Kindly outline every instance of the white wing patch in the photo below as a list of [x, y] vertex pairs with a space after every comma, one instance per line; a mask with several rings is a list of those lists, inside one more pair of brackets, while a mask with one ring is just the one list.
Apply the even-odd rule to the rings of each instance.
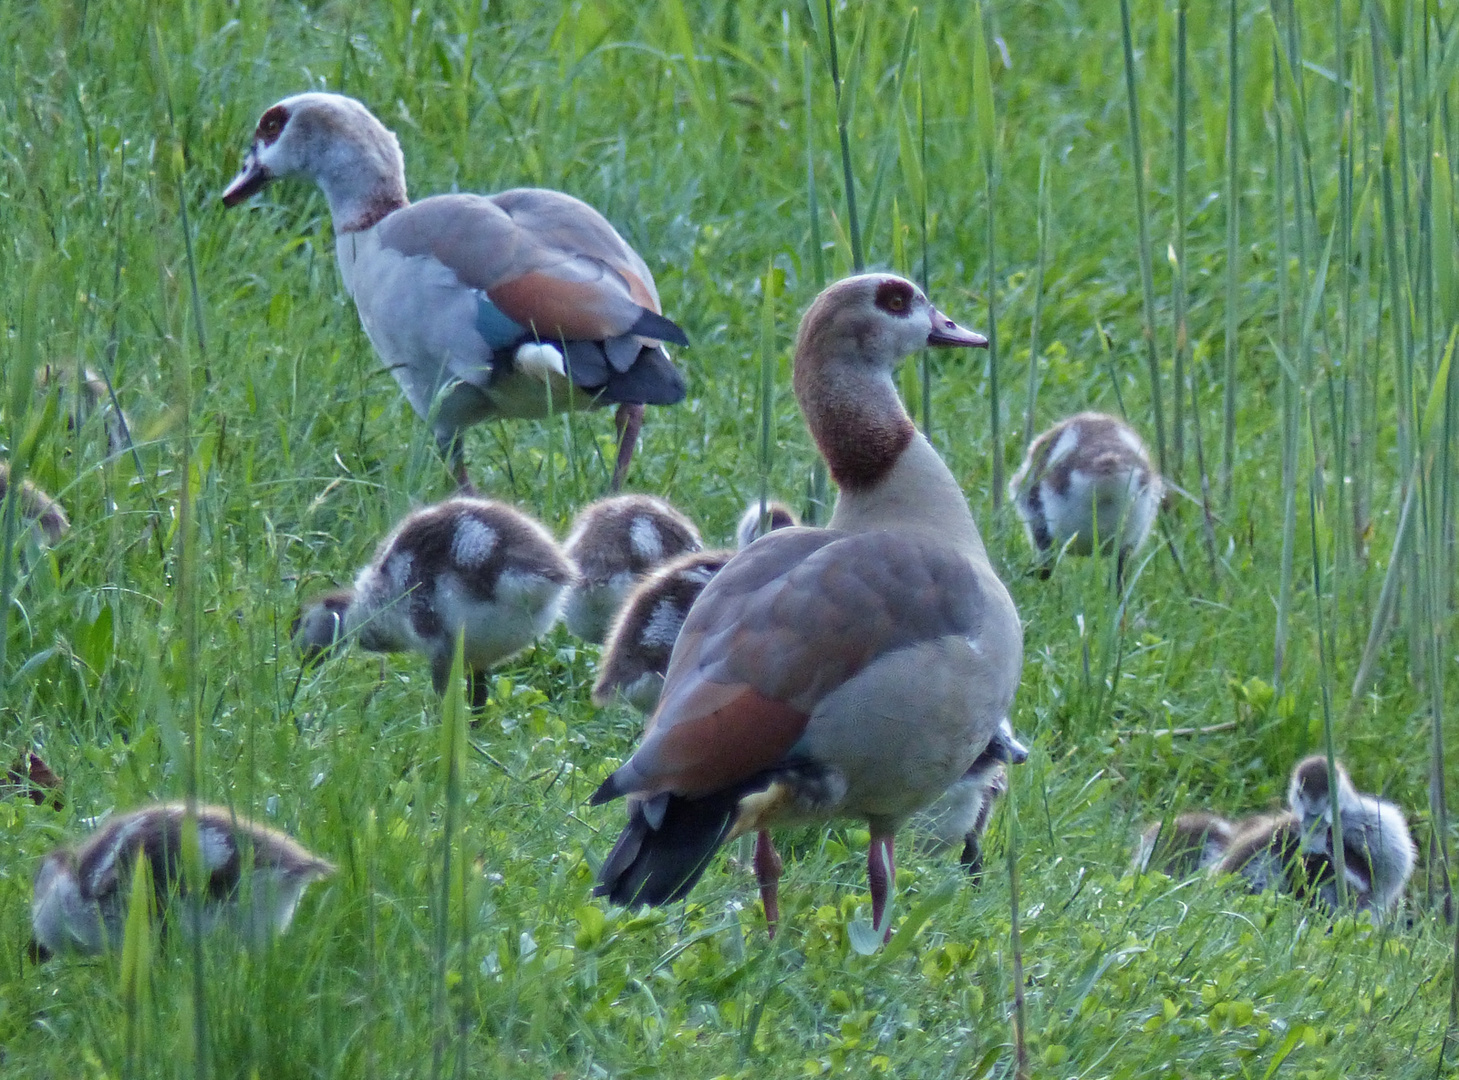
[[1079, 443], [1079, 433], [1076, 426], [1072, 424], [1062, 430], [1059, 436], [1045, 461], [1045, 472], [1049, 471], [1076, 451]]
[[529, 342], [518, 347], [514, 359], [516, 368], [520, 372], [537, 378], [546, 383], [551, 376], [567, 377], [562, 352], [551, 344]]
[[638, 516], [631, 521], [629, 529], [630, 542], [635, 552], [645, 561], [654, 562], [660, 561], [664, 556], [663, 541], [655, 522], [647, 516]]
[[687, 613], [671, 600], [665, 598], [656, 605], [642, 632], [641, 643], [646, 646], [671, 646], [677, 638], [683, 626]]
[[454, 563], [466, 569], [477, 569], [486, 563], [496, 545], [498, 537], [496, 531], [476, 518], [468, 517], [460, 522], [456, 530], [452, 545], [451, 553]]
[[385, 569], [390, 581], [397, 590], [404, 589], [409, 581], [414, 561], [414, 555], [407, 551], [397, 551], [391, 555], [387, 562]]

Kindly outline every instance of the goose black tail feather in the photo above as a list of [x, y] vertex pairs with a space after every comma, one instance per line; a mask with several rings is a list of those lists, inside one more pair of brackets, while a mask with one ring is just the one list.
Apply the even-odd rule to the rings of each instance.
[[603, 343], [591, 341], [572, 341], [566, 343], [566, 365], [573, 383], [587, 392], [598, 394], [602, 402], [663, 405], [677, 404], [686, 397], [687, 385], [684, 377], [660, 347], [641, 347], [635, 361], [621, 372], [610, 362]]
[[642, 802], [635, 801], [630, 808], [629, 822], [601, 868], [594, 895], [607, 897], [611, 902], [628, 907], [665, 905], [684, 898], [703, 874], [714, 852], [721, 846], [730, 831], [744, 788], [737, 788], [696, 799], [668, 796], [658, 828], [650, 822]]
[[688, 346], [689, 340], [684, 330], [666, 317], [645, 308], [629, 332], [643, 337]]

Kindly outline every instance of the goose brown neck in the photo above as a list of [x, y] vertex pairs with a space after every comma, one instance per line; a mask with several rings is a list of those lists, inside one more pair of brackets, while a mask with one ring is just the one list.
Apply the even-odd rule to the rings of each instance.
[[900, 401], [885, 370], [817, 359], [806, 364], [798, 358], [793, 379], [795, 392], [810, 431], [837, 485], [845, 491], [856, 492], [872, 489], [891, 471], [915, 435], [915, 428]]

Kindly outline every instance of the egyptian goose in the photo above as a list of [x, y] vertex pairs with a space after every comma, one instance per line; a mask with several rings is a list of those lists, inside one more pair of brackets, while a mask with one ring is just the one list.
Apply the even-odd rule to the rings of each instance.
[[1155, 869], [1173, 878], [1184, 879], [1208, 870], [1222, 859], [1231, 843], [1235, 830], [1229, 821], [1207, 811], [1191, 811], [1179, 815], [1170, 822], [1155, 822], [1143, 830], [1132, 858], [1132, 868], [1139, 872]]
[[438, 443], [468, 491], [460, 443], [461, 429], [488, 418], [538, 418], [570, 409], [616, 404], [620, 446], [612, 484], [620, 487], [636, 443], [645, 404], [675, 404], [687, 388], [660, 343], [688, 344], [683, 330], [662, 315], [654, 280], [643, 260], [597, 211], [574, 197], [545, 189], [514, 189], [490, 196], [447, 193], [412, 204], [407, 200], [403, 158], [396, 136], [357, 100], [336, 94], [311, 92], [285, 98], [262, 113], [241, 170], [221, 195], [225, 206], [234, 207], [276, 178], [302, 174], [318, 183], [330, 205], [341, 275], [371, 342], [419, 416], [432, 420]]
[[1161, 501], [1164, 486], [1139, 435], [1118, 417], [1084, 411], [1061, 421], [1034, 439], [1022, 465], [1009, 482], [1009, 494], [1024, 524], [1030, 542], [1045, 561], [1043, 576], [1048, 574], [1047, 560], [1065, 548], [1078, 555], [1091, 555], [1097, 536], [1103, 551], [1118, 549], [1120, 577], [1125, 559], [1148, 535]]
[[596, 893], [622, 905], [667, 904], [688, 894], [720, 844], [747, 831], [759, 831], [755, 863], [768, 924], [776, 926], [781, 862], [766, 829], [779, 822], [853, 816], [870, 823], [868, 867], [874, 924], [886, 938], [896, 828], [967, 772], [1007, 717], [1021, 671], [1022, 631], [1011, 597], [992, 569], [963, 492], [931, 444], [917, 432], [895, 390], [892, 373], [905, 356], [926, 346], [985, 346], [987, 340], [941, 315], [912, 283], [884, 273], [838, 281], [819, 296], [801, 321], [793, 369], [795, 396], [841, 494], [827, 529], [781, 529], [752, 543], [713, 578], [691, 610], [673, 652], [661, 697], [637, 750], [594, 792], [592, 804], [628, 796], [628, 824], [600, 869]]
[[[614, 619], [603, 648], [591, 700], [603, 707], [619, 698], [645, 714], [651, 712], [657, 703], [672, 650], [689, 610], [707, 584], [735, 554], [725, 550], [707, 550], [684, 555], [659, 567], [635, 587]], [[736, 527], [737, 546], [742, 549], [759, 537], [762, 519], [760, 503], [754, 502], [747, 510]], [[792, 510], [777, 502], [768, 502], [764, 519], [768, 532], [799, 524]]]
[[932, 850], [963, 844], [960, 860], [975, 884], [981, 881], [983, 868], [982, 839], [995, 802], [1007, 791], [1006, 764], [1022, 764], [1028, 757], [1028, 750], [1015, 736], [1010, 723], [1006, 718], [999, 725], [997, 732], [968, 770], [931, 805], [914, 817], [914, 826], [932, 841]]
[[[61, 505], [26, 478], [22, 483], [17, 497], [17, 509], [21, 521], [31, 524], [31, 537], [38, 545], [53, 546], [58, 543], [69, 529], [69, 521]], [[10, 488], [10, 467], [8, 462], [0, 462], [0, 503], [8, 496]]]
[[434, 689], [443, 694], [447, 686], [457, 635], [464, 630], [464, 655], [473, 707], [481, 707], [489, 694], [488, 674], [492, 666], [525, 648], [550, 628], [560, 613], [564, 597], [577, 573], [546, 528], [525, 514], [502, 503], [470, 497], [457, 497], [409, 513], [381, 544], [372, 563], [359, 572], [352, 589], [333, 592], [311, 602], [296, 621], [294, 634], [307, 659], [326, 651], [345, 635], [355, 636], [364, 649], [382, 652], [417, 652], [431, 659]]
[[603, 642], [614, 619], [635, 586], [652, 571], [673, 558], [702, 549], [702, 538], [693, 523], [665, 500], [647, 495], [634, 494], [609, 497], [587, 505], [576, 517], [564, 545], [567, 554], [581, 573], [568, 598], [563, 618], [569, 630], [584, 641]]
[[1333, 834], [1334, 800], [1343, 842], [1344, 860], [1353, 897], [1358, 907], [1369, 907], [1381, 913], [1391, 910], [1401, 898], [1416, 862], [1416, 848], [1400, 808], [1376, 796], [1358, 793], [1342, 763], [1336, 762], [1337, 798], [1333, 800], [1326, 756], [1312, 755], [1297, 763], [1292, 772], [1288, 795], [1289, 808], [1301, 822], [1301, 853], [1335, 860]]
[[[149, 864], [157, 909], [165, 918], [171, 897], [188, 893], [188, 882], [183, 861], [185, 804], [175, 802], [152, 805], [110, 818], [78, 846], [57, 848], [44, 859], [36, 876], [32, 913], [35, 954], [39, 960], [63, 952], [97, 953], [122, 945], [135, 863], [140, 856]], [[222, 920], [230, 923], [256, 945], [287, 928], [305, 886], [336, 869], [281, 832], [246, 821], [225, 807], [200, 805], [195, 812], [206, 887], [203, 898], [205, 925], [209, 930]]]

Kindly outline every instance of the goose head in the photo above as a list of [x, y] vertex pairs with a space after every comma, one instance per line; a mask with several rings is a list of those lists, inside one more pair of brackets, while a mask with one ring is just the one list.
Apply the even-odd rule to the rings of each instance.
[[937, 310], [915, 284], [892, 274], [864, 274], [845, 279], [827, 288], [809, 307], [798, 332], [793, 373], [793, 388], [812, 435], [842, 493], [873, 489], [893, 468], [912, 441], [916, 430], [894, 388], [892, 373], [907, 356], [924, 347], [987, 347], [987, 337], [962, 327]]
[[222, 194], [224, 206], [234, 207], [276, 179], [298, 175], [314, 179], [325, 193], [338, 231], [352, 231], [371, 226], [388, 212], [407, 204], [403, 157], [397, 139], [362, 103], [341, 94], [310, 92], [285, 98], [263, 112], [239, 172]]

